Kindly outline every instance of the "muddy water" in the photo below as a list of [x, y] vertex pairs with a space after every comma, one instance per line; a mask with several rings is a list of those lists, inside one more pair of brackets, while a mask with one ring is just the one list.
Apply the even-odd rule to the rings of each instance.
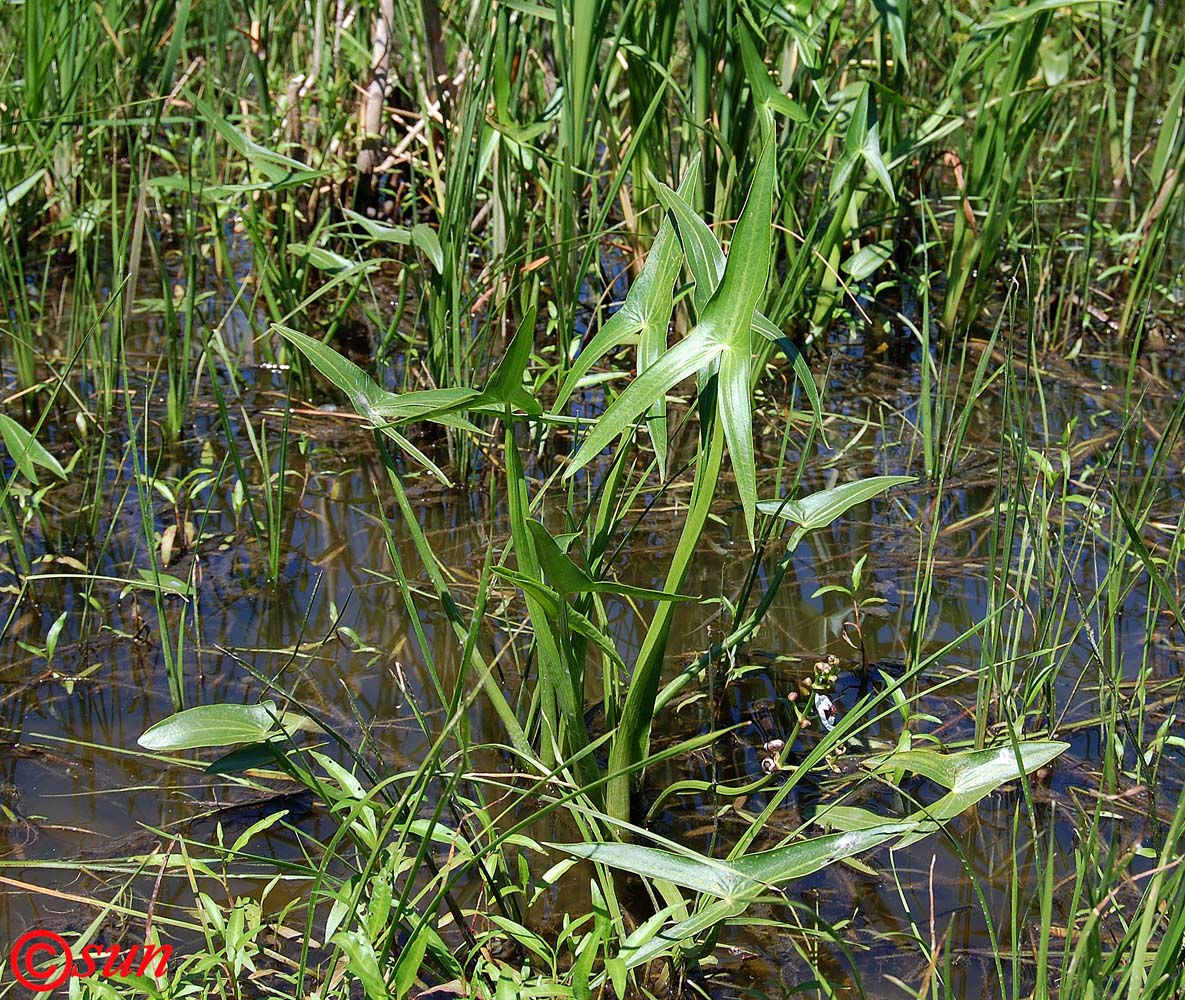
[[[167, 573], [196, 583], [188, 598], [169, 598], [163, 623], [148, 592], [49, 576], [77, 569], [123, 578], [148, 565], [138, 495], [123, 440], [111, 434], [106, 464], [90, 464], [49, 494], [43, 519], [29, 526], [30, 551], [60, 557], [39, 562], [28, 598], [16, 607], [19, 580], [5, 572], [2, 614], [9, 623], [0, 651], [0, 796], [3, 800], [0, 948], [31, 926], [83, 930], [92, 917], [86, 898], [111, 898], [124, 885], [139, 908], [153, 894], [158, 915], [184, 917], [193, 897], [180, 876], [157, 884], [101, 866], [97, 859], [148, 853], [159, 844], [144, 828], [173, 829], [207, 840], [221, 821], [229, 839], [271, 808], [231, 782], [139, 752], [136, 737], [172, 709], [163, 645], [179, 648], [186, 704], [255, 701], [273, 677], [358, 746], [363, 723], [382, 748], [382, 765], [399, 769], [422, 756], [427, 743], [407, 703], [433, 704], [426, 660], [390, 574], [383, 520], [388, 519], [405, 568], [419, 565], [405, 526], [371, 485], [383, 479], [367, 436], [345, 415], [298, 404], [292, 418], [286, 496], [278, 522], [282, 568], [279, 583], [266, 584], [266, 555], [237, 499], [216, 410], [199, 397], [185, 441], [150, 452], [160, 480], [176, 484], [196, 469], [209, 469], [210, 485], [178, 508], [150, 490], [148, 516], [157, 531], [191, 522], [197, 537], [191, 551], [174, 555]], [[1021, 400], [989, 387], [975, 405], [944, 494], [920, 483], [860, 509], [804, 542], [764, 627], [734, 663], [720, 665], [659, 721], [658, 744], [723, 725], [741, 726], [712, 752], [668, 764], [648, 774], [647, 802], [669, 783], [687, 778], [742, 784], [761, 773], [762, 744], [786, 736], [793, 724], [786, 697], [821, 655], [840, 658], [840, 707], [903, 668], [915, 605], [915, 563], [937, 524], [929, 614], [916, 653], [925, 657], [973, 631], [993, 607], [995, 513], [1003, 427], [1022, 405], [1038, 440], [1064, 444], [1081, 479], [1123, 433], [1123, 361], [1045, 359], [1044, 393], [1028, 380]], [[835, 984], [860, 980], [869, 996], [903, 996], [890, 977], [919, 989], [930, 974], [915, 939], [948, 950], [953, 995], [979, 996], [997, 976], [993, 956], [1029, 944], [999, 940], [1015, 892], [1033, 877], [1026, 801], [1008, 788], [936, 836], [897, 856], [882, 852], [791, 885], [786, 896], [796, 921], [837, 926], [850, 951], [749, 925], [723, 934], [720, 966], [705, 985], [719, 997], [750, 987], [777, 997], [811, 976], [797, 949], [809, 949]], [[1107, 706], [1091, 651], [1099, 642], [1134, 674], [1144, 661], [1167, 703], [1148, 712], [1150, 732], [1172, 707], [1183, 660], [1180, 632], [1159, 628], [1143, 662], [1149, 590], [1139, 576], [1092, 634], [1071, 627], [1055, 637], [1022, 634], [1021, 651], [1057, 645], [1052, 682], [1059, 707], [1058, 731], [1073, 747], [1039, 783], [1037, 828], [1052, 831], [1063, 860], [1056, 878], [1072, 872], [1077, 800], [1087, 805], [1105, 750], [1089, 720]], [[813, 490], [871, 473], [919, 472], [918, 362], [890, 368], [836, 345], [830, 359], [828, 437], [807, 459], [805, 487]], [[411, 489], [420, 525], [463, 593], [489, 548], [505, 539], [504, 499], [477, 487], [447, 491], [421, 478]], [[971, 739], [984, 660], [996, 655], [973, 634], [926, 668], [917, 689], [942, 688], [915, 703], [915, 730], [946, 742]], [[723, 851], [768, 800], [770, 789], [727, 804], [697, 796], [666, 800], [653, 818], [658, 831], [706, 850]], [[1185, 375], [1174, 359], [1154, 359], [1140, 380], [1142, 421], [1099, 499], [1134, 487]], [[751, 559], [730, 486], [723, 490], [688, 592], [735, 596]], [[843, 789], [860, 753], [896, 742], [901, 716], [888, 715], [866, 733], [866, 742], [791, 796], [761, 847], [796, 828]], [[660, 510], [620, 555], [619, 575], [632, 584], [657, 588], [677, 524]], [[245, 421], [269, 437], [274, 472], [284, 401], [284, 375], [260, 370], [234, 419], [241, 448], [250, 453]], [[1053, 536], [1084, 593], [1093, 593], [1108, 555], [1105, 538], [1072, 516]], [[821, 585], [842, 583], [864, 555], [866, 590], [885, 600], [863, 620], [864, 659], [842, 637], [851, 610], [838, 595], [812, 596]], [[709, 605], [682, 609], [670, 672], [720, 637], [727, 622]], [[417, 616], [446, 687], [456, 679], [456, 649], [439, 609], [425, 601]], [[767, 468], [774, 469], [787, 411], [772, 379], [760, 433]], [[1156, 497], [1153, 520], [1171, 527], [1185, 500], [1179, 459]], [[626, 663], [640, 644], [640, 624], [625, 604], [609, 607]], [[1183, 778], [1180, 751], [1169, 750], [1159, 771], [1161, 801], [1174, 802]], [[899, 816], [904, 803], [889, 790], [864, 785], [859, 804]], [[498, 720], [480, 698], [472, 711], [474, 741], [500, 739]], [[325, 824], [314, 802], [292, 800], [293, 816], [313, 834]], [[68, 615], [52, 662], [36, 650], [62, 611]], [[293, 839], [275, 835], [256, 848], [282, 858], [299, 855]], [[1146, 820], [1133, 812], [1116, 820], [1116, 836], [1139, 837]], [[258, 506], [262, 493], [257, 465], [244, 487]], [[786, 919], [785, 908], [762, 905], [749, 916]], [[89, 501], [104, 505], [93, 522], [77, 511]], [[794, 432], [787, 464], [792, 468], [803, 436]], [[257, 881], [236, 879], [236, 892], [251, 892]], [[764, 561], [763, 582], [778, 560], [774, 550]], [[66, 423], [51, 434], [63, 442], [73, 433]], [[596, 394], [573, 404], [595, 411]], [[1039, 581], [1027, 599], [1044, 599]], [[1023, 634], [1032, 618], [1016, 613]]]

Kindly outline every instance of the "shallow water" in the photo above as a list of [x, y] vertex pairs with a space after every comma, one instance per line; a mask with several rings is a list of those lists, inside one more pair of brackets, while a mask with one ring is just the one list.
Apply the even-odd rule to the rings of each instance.
[[[288, 491], [280, 524], [283, 573], [276, 585], [265, 582], [265, 555], [237, 504], [216, 407], [200, 394], [182, 443], [149, 449], [159, 479], [174, 482], [202, 467], [215, 481], [178, 512], [158, 492], [147, 491], [156, 530], [189, 520], [200, 538], [166, 572], [197, 583], [191, 596], [169, 598], [163, 635], [150, 592], [52, 577], [78, 568], [122, 579], [149, 565], [133, 469], [118, 422], [107, 438], [107, 460], [84, 465], [48, 495], [46, 519], [28, 533], [31, 552], [69, 558], [38, 562], [27, 599], [16, 608], [19, 579], [5, 572], [1, 614], [9, 623], [0, 651], [0, 790], [8, 818], [1, 830], [0, 948], [33, 926], [83, 928], [91, 917], [74, 897], [111, 897], [119, 882], [109, 873], [87, 874], [86, 860], [150, 851], [142, 827], [165, 828], [244, 799], [244, 790], [137, 750], [138, 735], [172, 710], [162, 644], [180, 642], [185, 704], [256, 701], [269, 676], [358, 746], [364, 724], [382, 748], [382, 766], [399, 770], [423, 756], [427, 743], [407, 702], [434, 703], [426, 661], [390, 572], [383, 521], [389, 523], [403, 564], [415, 577], [416, 554], [389, 498], [374, 499], [382, 474], [368, 435], [344, 414], [298, 404], [292, 417]], [[863, 626], [868, 682], [875, 686], [902, 669], [915, 606], [915, 565], [935, 523], [935, 573], [919, 656], [928, 656], [973, 630], [992, 610], [999, 477], [1010, 475], [1000, 428], [1025, 418], [1052, 463], [1064, 449], [1082, 491], [1105, 506], [1133, 494], [1185, 377], [1180, 358], [1150, 358], [1140, 376], [1142, 428], [1124, 429], [1124, 359], [1038, 359], [1047, 376], [1038, 385], [1018, 359], [1022, 391], [1012, 400], [990, 385], [975, 404], [943, 495], [921, 481], [861, 508], [804, 542], [766, 623], [734, 667], [750, 667], [732, 684], [722, 663], [657, 723], [657, 745], [728, 724], [741, 726], [711, 752], [650, 770], [646, 800], [674, 781], [690, 778], [740, 784], [761, 774], [762, 743], [787, 735], [793, 723], [785, 698], [817, 658], [832, 653], [842, 661], [838, 701], [854, 703], [865, 671], [841, 633], [851, 610], [836, 594], [812, 598], [818, 586], [845, 583], [855, 561], [864, 555], [866, 587], [887, 601]], [[992, 991], [993, 953], [1013, 947], [990, 934], [1007, 926], [1011, 892], [1033, 876], [1027, 800], [1013, 785], [908, 852], [871, 854], [861, 867], [837, 866], [788, 887], [797, 915], [839, 927], [853, 957], [822, 943], [816, 959], [837, 984], [858, 975], [868, 996], [903, 996], [889, 976], [918, 989], [929, 974], [913, 936], [950, 949], [953, 994], [972, 998]], [[1059, 711], [1057, 734], [1072, 747], [1037, 783], [1038, 831], [1053, 829], [1066, 875], [1072, 873], [1077, 801], [1087, 807], [1106, 751], [1091, 720], [1109, 703], [1092, 651], [1100, 643], [1133, 681], [1142, 664], [1165, 693], [1144, 722], [1150, 731], [1175, 709], [1185, 657], [1180, 634], [1163, 624], [1146, 653], [1147, 577], [1132, 578], [1108, 620], [1039, 637], [1022, 607], [1009, 609], [1021, 654], [1044, 648]], [[836, 343], [812, 367], [828, 365], [827, 440], [808, 455], [803, 489], [818, 489], [864, 475], [920, 471], [919, 358], [894, 368], [863, 357], [859, 346]], [[507, 536], [504, 499], [481, 486], [448, 490], [421, 476], [410, 488], [421, 527], [464, 594], [489, 549]], [[914, 731], [949, 743], [973, 737], [979, 672], [1004, 650], [986, 649], [974, 633], [925, 669], [918, 689], [941, 688], [916, 702]], [[811, 974], [786, 935], [747, 925], [726, 931], [708, 988], [722, 998], [750, 988], [771, 996], [788, 994]], [[752, 558], [730, 484], [724, 484], [688, 593], [735, 597]], [[723, 851], [771, 794], [766, 790], [725, 809], [701, 796], [666, 800], [653, 819], [658, 832], [704, 850]], [[1080, 505], [1042, 536], [1061, 551], [1083, 594], [1095, 593], [1111, 553]], [[249, 453], [245, 423], [268, 436], [273, 471], [285, 397], [284, 372], [248, 368], [250, 389], [231, 413], [240, 446]], [[643, 531], [624, 544], [615, 569], [626, 583], [660, 588], [675, 524], [659, 505]], [[792, 831], [850, 783], [825, 770], [790, 797], [760, 847]], [[689, 606], [676, 621], [670, 673], [722, 635], [718, 605]], [[456, 650], [441, 611], [425, 600], [418, 619], [445, 687], [457, 682]], [[767, 471], [775, 468], [787, 414], [782, 382], [770, 378], [758, 430]], [[1156, 537], [1166, 540], [1185, 501], [1179, 446], [1152, 506]], [[129, 890], [140, 905], [155, 892], [159, 914], [193, 905], [183, 879], [156, 885], [129, 877]], [[627, 603], [609, 604], [619, 650], [627, 664], [640, 645], [640, 623]], [[221, 813], [186, 829], [197, 839], [251, 823], [268, 804]], [[1162, 803], [1180, 794], [1185, 758], [1169, 747], [1157, 773]], [[1116, 809], [1114, 836], [1148, 841], [1155, 833], [1145, 814]], [[897, 792], [865, 783], [860, 804], [890, 816], [903, 811]], [[479, 697], [470, 715], [475, 743], [502, 735], [492, 709]], [[52, 664], [34, 650], [63, 610], [68, 614]], [[896, 742], [901, 716], [889, 713], [866, 734], [879, 747]], [[64, 459], [74, 432], [66, 420], [46, 435]], [[299, 850], [293, 839], [274, 835], [260, 848], [282, 858]], [[325, 819], [312, 803], [300, 803], [300, 824], [315, 833]], [[103, 497], [94, 538], [81, 505], [98, 491]], [[595, 391], [573, 401], [574, 412], [595, 412], [602, 402]], [[835, 768], [848, 773], [870, 746], [854, 746]], [[547, 900], [552, 913], [582, 906], [577, 896]], [[1035, 607], [1050, 597], [1035, 580], [1025, 600]], [[803, 436], [794, 431], [785, 467], [794, 468]], [[776, 543], [764, 559], [763, 583], [779, 558]], [[917, 780], [909, 791], [925, 800], [934, 790]], [[493, 625], [489, 642], [509, 641], [504, 626]], [[258, 465], [246, 489], [259, 504]], [[1119, 460], [1097, 468], [1117, 440]], [[786, 916], [760, 905], [749, 916]], [[951, 378], [949, 389], [966, 392], [967, 379]], [[761, 495], [779, 495], [769, 475]]]

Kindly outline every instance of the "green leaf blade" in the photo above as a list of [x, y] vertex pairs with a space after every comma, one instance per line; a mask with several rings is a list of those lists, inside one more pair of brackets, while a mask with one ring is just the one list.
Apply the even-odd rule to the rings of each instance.
[[630, 384], [596, 422], [564, 473], [564, 479], [570, 478], [621, 434], [631, 428], [641, 414], [645, 412], [655, 400], [662, 397], [672, 387], [716, 358], [723, 349], [722, 345], [694, 332], [664, 355]]
[[872, 499], [893, 487], [915, 482], [917, 478], [909, 476], [878, 476], [870, 477], [817, 492], [796, 500], [775, 500], [758, 502], [757, 507], [761, 513], [780, 517], [795, 524], [803, 531], [811, 531], [828, 526], [854, 506]]
[[241, 743], [259, 743], [278, 733], [278, 712], [274, 702], [267, 701], [256, 705], [213, 704], [194, 707], [174, 714], [154, 724], [140, 736], [138, 742], [141, 747], [155, 751], [176, 751], [224, 746]]

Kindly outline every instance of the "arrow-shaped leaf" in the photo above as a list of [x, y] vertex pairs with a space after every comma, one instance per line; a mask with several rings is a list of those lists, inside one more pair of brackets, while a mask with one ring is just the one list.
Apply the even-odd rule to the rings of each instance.
[[67, 479], [66, 472], [56, 458], [24, 427], [14, 419], [5, 414], [0, 414], [0, 437], [18, 469], [31, 484], [38, 485], [38, 480], [35, 469], [38, 465], [62, 479]]
[[559, 844], [547, 845], [577, 856], [622, 870], [665, 879], [716, 899], [689, 918], [665, 928], [622, 955], [628, 968], [635, 968], [667, 954], [686, 943], [693, 942], [722, 922], [740, 915], [771, 886], [814, 873], [832, 863], [876, 847], [920, 827], [916, 822], [882, 824], [873, 828], [799, 841], [776, 849], [729, 862], [714, 860], [693, 853], [679, 854], [636, 845], [599, 843]]
[[723, 275], [719, 285], [703, 311], [698, 329], [723, 346], [719, 382], [720, 413], [751, 543], [755, 537], [756, 473], [753, 446], [750, 380], [752, 361], [752, 317], [767, 284], [769, 271], [774, 177], [774, 136], [772, 119], [768, 111], [762, 111], [763, 144], [748, 197], [737, 224]]
[[[774, 135], [770, 113], [763, 111], [763, 144], [748, 197], [734, 232], [732, 246], [719, 282], [703, 307], [697, 328], [629, 385], [598, 421], [564, 473], [569, 478], [633, 423], [651, 403], [683, 378], [721, 358], [720, 387], [722, 425], [732, 459], [749, 535], [752, 541], [756, 504], [756, 475], [752, 437], [752, 420], [750, 388], [753, 314], [768, 280], [774, 173]], [[684, 248], [694, 272], [698, 269], [707, 282], [715, 260], [710, 241], [693, 244], [685, 239]], [[703, 258], [692, 264], [693, 252]], [[697, 296], [701, 280], [697, 274]]]
[[748, 81], [756, 101], [764, 105], [771, 110], [785, 115], [795, 122], [804, 123], [810, 119], [805, 110], [787, 95], [778, 90], [769, 77], [768, 71], [753, 41], [750, 31], [742, 19], [738, 19], [737, 33], [740, 41], [743, 64]]
[[817, 492], [796, 500], [773, 500], [760, 502], [757, 507], [764, 514], [777, 516], [796, 524], [802, 532], [811, 531], [828, 526], [854, 506], [878, 496], [894, 486], [915, 482], [915, 477], [903, 476], [877, 476], [870, 477]]
[[697, 329], [664, 354], [655, 363], [628, 385], [610, 407], [598, 418], [565, 472], [565, 478], [569, 478], [625, 431], [632, 427], [639, 417], [655, 400], [663, 398], [666, 392], [685, 378], [711, 363], [724, 350], [722, 346]]
[[527, 310], [505, 355], [489, 379], [479, 401], [489, 404], [514, 405], [530, 416], [539, 416], [542, 412], [541, 405], [523, 388], [523, 377], [530, 359], [537, 310], [532, 306]]
[[1015, 745], [1005, 744], [994, 748], [946, 754], [930, 749], [909, 749], [872, 758], [867, 762], [875, 771], [905, 769], [924, 776], [949, 789], [949, 793], [923, 811], [927, 819], [944, 820], [957, 816], [1006, 783], [1043, 767], [1066, 750], [1070, 744], [1058, 741], [1029, 741]]

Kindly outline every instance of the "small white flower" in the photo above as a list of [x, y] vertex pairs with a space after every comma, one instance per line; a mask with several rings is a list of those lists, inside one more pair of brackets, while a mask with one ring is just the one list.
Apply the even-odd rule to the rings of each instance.
[[816, 692], [814, 696], [814, 702], [816, 711], [825, 730], [829, 732], [833, 730], [838, 720], [838, 706], [827, 695]]

